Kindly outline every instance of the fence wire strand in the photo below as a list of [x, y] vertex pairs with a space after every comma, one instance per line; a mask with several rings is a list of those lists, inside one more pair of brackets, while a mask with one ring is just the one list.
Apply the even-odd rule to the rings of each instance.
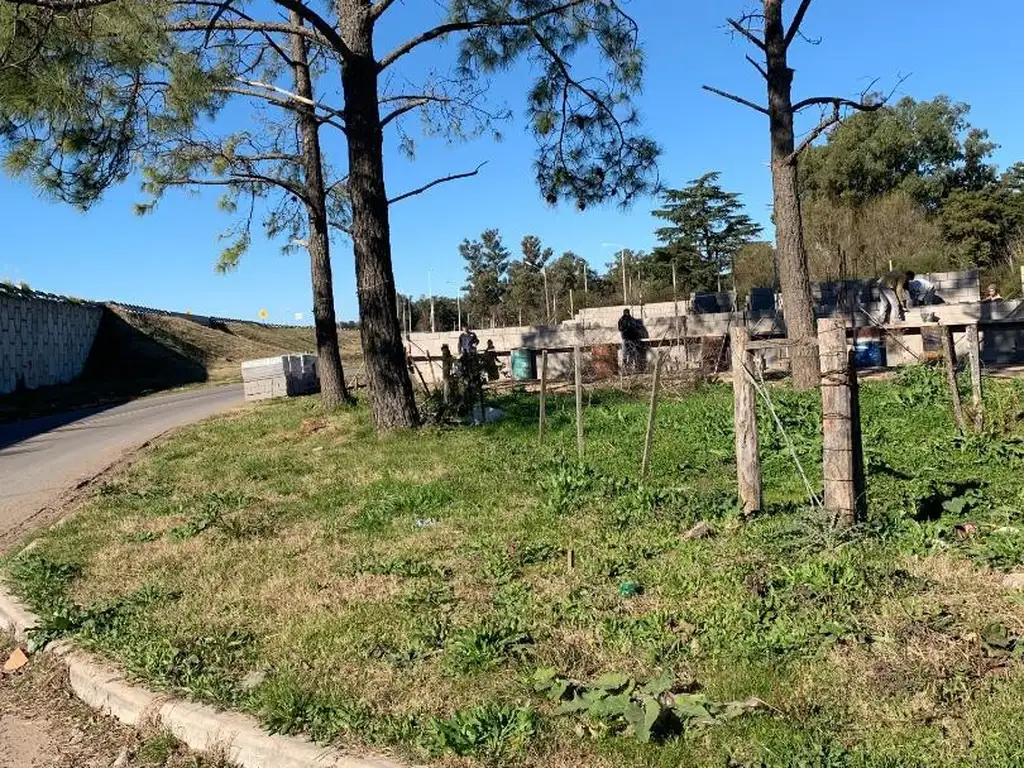
[[777, 413], [762, 376], [759, 382], [744, 361], [742, 365], [745, 374], [765, 403], [777, 428], [782, 436], [793, 461], [802, 480], [812, 505], [822, 508], [822, 502], [813, 491], [806, 473], [798, 457], [794, 446]]

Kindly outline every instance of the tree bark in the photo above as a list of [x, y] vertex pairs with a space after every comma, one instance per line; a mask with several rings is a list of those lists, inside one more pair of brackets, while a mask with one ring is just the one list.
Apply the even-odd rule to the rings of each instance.
[[768, 106], [770, 122], [774, 210], [777, 244], [777, 262], [788, 338], [798, 343], [791, 346], [793, 383], [797, 390], [816, 388], [820, 382], [820, 366], [815, 348], [805, 342], [815, 339], [817, 334], [806, 249], [804, 245], [801, 207], [798, 186], [797, 159], [795, 155], [794, 118], [791, 94], [793, 70], [789, 68], [786, 35], [782, 12], [783, 0], [763, 0], [765, 16], [765, 43], [767, 67]]
[[[322, 404], [329, 409], [351, 400], [345, 381], [340, 351], [333, 292], [333, 284], [326, 202], [326, 188], [324, 179], [318, 123], [312, 106], [301, 105], [296, 108], [306, 192], [305, 204], [308, 221], [307, 249], [309, 253], [312, 283], [313, 305]], [[313, 100], [312, 81], [308, 65], [308, 52], [306, 40], [302, 35], [291, 35], [291, 47], [297, 96]], [[302, 26], [302, 19], [292, 10], [289, 21], [296, 26]]]
[[380, 118], [377, 64], [374, 57], [372, 7], [368, 0], [336, 0], [342, 36], [351, 53], [346, 59], [342, 72], [349, 165], [349, 191], [352, 208], [352, 229], [362, 341], [373, 421], [379, 431], [415, 427], [419, 421], [411, 379], [406, 364], [395, 300], [395, 284], [392, 266], [388, 201], [385, 183], [383, 157], [383, 134]]

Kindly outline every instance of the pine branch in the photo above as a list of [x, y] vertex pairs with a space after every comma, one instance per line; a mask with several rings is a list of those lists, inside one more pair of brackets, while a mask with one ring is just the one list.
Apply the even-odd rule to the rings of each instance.
[[570, 0], [555, 7], [521, 17], [510, 17], [502, 19], [481, 19], [473, 21], [452, 22], [443, 24], [421, 33], [401, 44], [381, 59], [377, 68], [382, 71], [399, 59], [421, 45], [456, 32], [462, 32], [485, 28], [528, 27], [549, 16], [559, 14], [588, 2], [588, 0]]
[[321, 45], [330, 47], [330, 43], [322, 35], [307, 27], [299, 27], [281, 22], [262, 21], [248, 18], [233, 20], [220, 20], [213, 26], [208, 22], [200, 19], [176, 22], [165, 25], [164, 30], [175, 32], [208, 31], [212, 32], [225, 31], [244, 31], [271, 32], [300, 35]]
[[743, 105], [766, 115], [770, 114], [768, 109], [737, 95], [706, 85], [703, 85], [702, 89]]
[[863, 112], [873, 112], [881, 109], [888, 104], [902, 83], [906, 80], [906, 76], [900, 78], [889, 93], [876, 101], [866, 102], [867, 95], [875, 81], [863, 93], [860, 102], [840, 97], [814, 97], [803, 100], [793, 106], [794, 114], [801, 110], [813, 105], [832, 105], [833, 109], [831, 114], [824, 116], [817, 126], [813, 129], [789, 157], [785, 158], [785, 162], [789, 163], [794, 160], [828, 129], [842, 121], [842, 112], [843, 108]]
[[247, 86], [279, 94], [294, 103], [314, 107], [333, 117], [339, 118], [344, 120], [344, 111], [329, 106], [317, 101], [303, 97], [277, 85], [257, 80], [250, 80], [236, 76], [235, 80]]
[[378, 0], [373, 6], [371, 12], [371, 18], [375, 20], [382, 16], [394, 2], [396, 0]]
[[452, 96], [441, 93], [406, 94], [385, 97], [380, 100], [381, 105], [397, 102], [403, 103], [382, 117], [381, 122], [382, 128], [405, 114], [419, 108], [430, 104], [461, 107], [475, 113], [483, 119], [490, 120], [501, 119], [501, 114], [489, 111], [475, 103], [476, 99], [486, 93], [482, 90], [474, 90], [465, 94]]
[[878, 108], [873, 105], [866, 104], [862, 101], [856, 101], [844, 98], [831, 96], [826, 96], [822, 97], [814, 97], [805, 99], [793, 105], [793, 112], [796, 113], [811, 106], [823, 106], [832, 105], [842, 107], [847, 107], [863, 111], [872, 108]]
[[759, 72], [766, 81], [768, 80], [768, 75], [766, 69], [749, 55], [744, 56], [748, 62]]
[[383, 128], [391, 122], [403, 115], [429, 103], [433, 100], [424, 96], [409, 99], [406, 103], [387, 114], [381, 120], [381, 127]]
[[272, 0], [278, 5], [288, 10], [296, 13], [322, 35], [330, 45], [343, 59], [350, 60], [355, 56], [332, 24], [327, 21], [324, 17], [312, 10], [301, 0]]
[[786, 164], [790, 164], [818, 138], [830, 128], [840, 122], [842, 118], [840, 103], [834, 103], [832, 113], [822, 118], [818, 125], [810, 131], [794, 152], [782, 161]]
[[71, 11], [82, 10], [99, 7], [117, 1], [115, 0], [5, 0], [6, 3], [17, 5], [25, 5], [42, 8], [50, 10], [65, 11]]
[[735, 30], [745, 37], [756, 46], [762, 50], [766, 50], [766, 43], [756, 36], [739, 21], [730, 18], [726, 20]]
[[813, 0], [803, 0], [785, 37], [785, 46], [787, 50], [799, 32], [805, 16]]
[[479, 165], [472, 171], [447, 176], [436, 179], [420, 187], [402, 194], [389, 200], [388, 203], [390, 205], [420, 194], [432, 188], [444, 183], [476, 176], [487, 163], [485, 162]]

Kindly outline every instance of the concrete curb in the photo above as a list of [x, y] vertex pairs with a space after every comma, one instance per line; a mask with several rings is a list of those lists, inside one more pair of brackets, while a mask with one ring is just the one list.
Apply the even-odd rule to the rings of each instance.
[[[150, 724], [167, 730], [195, 751], [223, 750], [230, 761], [244, 768], [405, 768], [402, 764], [383, 758], [348, 756], [335, 749], [321, 747], [304, 738], [267, 734], [254, 719], [243, 714], [219, 711], [211, 707], [157, 694], [129, 683], [120, 671], [92, 654], [75, 649], [68, 641], [51, 643], [47, 650], [61, 659], [68, 669], [70, 685], [77, 696], [88, 705], [132, 727]], [[0, 628], [10, 628], [19, 642], [25, 640], [27, 631], [36, 624], [38, 617], [31, 613], [4, 588], [0, 586]]]

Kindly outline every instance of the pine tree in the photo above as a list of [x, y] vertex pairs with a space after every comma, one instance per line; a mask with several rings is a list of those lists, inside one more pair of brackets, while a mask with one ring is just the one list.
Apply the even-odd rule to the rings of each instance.
[[686, 274], [696, 269], [707, 268], [715, 278], [718, 290], [722, 291], [722, 274], [734, 275], [735, 255], [744, 244], [756, 238], [763, 229], [745, 214], [738, 194], [726, 191], [717, 183], [721, 173], [710, 172], [691, 182], [682, 190], [667, 189], [662, 195], [663, 206], [652, 214], [670, 224], [658, 229], [655, 234], [664, 247], [662, 255], [673, 259], [693, 252], [699, 258], [696, 264], [677, 263], [677, 269], [686, 266]]
[[[611, 198], [627, 204], [650, 189], [658, 149], [652, 140], [636, 134], [638, 115], [629, 98], [641, 87], [643, 60], [635, 24], [615, 0], [447, 0], [444, 20], [422, 27], [382, 55], [375, 50], [375, 27], [383, 17], [399, 22], [423, 11], [418, 4], [403, 4], [388, 0], [336, 0], [328, 5], [307, 0], [268, 0], [267, 6], [296, 12], [310, 28], [304, 35], [340, 61], [343, 108], [333, 113], [342, 120], [348, 151], [347, 187], [352, 213], [351, 229], [360, 311], [360, 326], [374, 423], [379, 430], [416, 426], [418, 417], [397, 318], [390, 232], [389, 205], [430, 189], [437, 184], [477, 173], [454, 173], [398, 195], [389, 196], [384, 175], [385, 129], [406, 115], [420, 111], [429, 130], [457, 137], [488, 128], [500, 113], [487, 104], [487, 78], [527, 56], [540, 71], [526, 98], [530, 125], [538, 144], [536, 176], [543, 197], [553, 204], [567, 198], [581, 208]], [[397, 93], [388, 93], [387, 84], [406, 80], [392, 77], [398, 65], [414, 52], [451, 43], [460, 52], [454, 78], [416, 80]], [[209, 16], [208, 29], [248, 28], [258, 34], [274, 34], [280, 27], [268, 19], [253, 19], [230, 0], [216, 3], [182, 0], [173, 7]], [[115, 13], [137, 0], [32, 0], [34, 9], [89, 14], [109, 9]], [[576, 69], [579, 58], [604, 65], [598, 76]], [[1, 0], [16, 9], [21, 0]], [[409, 78], [420, 77], [419, 69], [409, 71]], [[413, 147], [404, 134], [403, 147]]]
[[465, 240], [459, 247], [460, 254], [466, 262], [467, 282], [464, 287], [467, 310], [470, 316], [478, 319], [479, 326], [486, 317], [493, 324], [498, 324], [502, 310], [502, 302], [507, 287], [506, 274], [511, 254], [502, 242], [499, 230], [491, 229], [483, 232], [480, 239], [475, 241]]

